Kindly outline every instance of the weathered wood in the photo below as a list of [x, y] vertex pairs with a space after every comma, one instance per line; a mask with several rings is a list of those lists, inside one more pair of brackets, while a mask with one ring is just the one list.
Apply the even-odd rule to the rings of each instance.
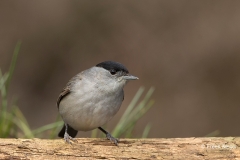
[[200, 159], [240, 159], [240, 137], [228, 137], [224, 138], [182, 138], [160, 139], [121, 139], [118, 147], [116, 146], [108, 140], [104, 139], [81, 138], [71, 144], [67, 144], [61, 139], [52, 140], [42, 139], [0, 139], [0, 159], [70, 159], [140, 159], [183, 159], [187, 160]]

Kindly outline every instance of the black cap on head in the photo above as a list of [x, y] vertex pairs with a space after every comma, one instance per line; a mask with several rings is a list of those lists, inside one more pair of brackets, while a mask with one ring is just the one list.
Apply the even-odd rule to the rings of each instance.
[[111, 72], [113, 70], [117, 71], [115, 72], [121, 71], [126, 73], [130, 73], [129, 72], [125, 66], [120, 63], [112, 61], [106, 61], [102, 62], [96, 65], [97, 67], [101, 67]]

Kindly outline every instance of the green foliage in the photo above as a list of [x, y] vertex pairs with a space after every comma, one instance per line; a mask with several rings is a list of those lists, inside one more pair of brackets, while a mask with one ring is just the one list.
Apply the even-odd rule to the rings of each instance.
[[15, 102], [11, 103], [9, 102], [8, 93], [9, 86], [13, 75], [16, 64], [17, 59], [21, 44], [20, 40], [16, 46], [14, 52], [10, 66], [9, 71], [3, 74], [1, 70], [0, 71], [0, 84], [1, 98], [2, 102], [0, 108], [1, 112], [0, 113], [0, 137], [17, 137], [21, 135], [21, 134], [26, 136], [23, 137], [29, 138], [33, 138], [34, 136], [25, 118], [22, 113], [19, 109], [15, 104]]
[[[20, 40], [16, 46], [14, 52], [10, 66], [9, 70], [5, 73], [3, 74], [0, 68], [0, 86], [1, 96], [0, 117], [0, 137], [3, 138], [10, 137], [14, 137], [33, 138], [37, 136], [40, 137], [45, 131], [50, 130], [49, 137], [52, 138], [56, 137], [58, 131], [57, 128], [61, 127], [63, 122], [62, 121], [58, 121], [41, 127], [34, 130], [31, 129], [27, 121], [24, 116], [20, 110], [15, 104], [15, 102], [10, 104], [8, 96], [8, 90], [14, 71], [16, 65], [17, 59], [21, 44]], [[58, 119], [56, 120], [59, 120], [59, 116]]]
[[0, 68], [0, 82], [1, 100], [2, 100], [0, 108], [1, 112], [0, 113], [0, 128], [1, 132], [0, 133], [0, 137], [7, 137], [11, 136], [15, 137], [16, 135], [16, 123], [14, 122], [17, 122], [15, 113], [16, 113], [17, 110], [15, 104], [12, 104], [8, 111], [8, 106], [10, 105], [8, 101], [8, 90], [10, 82], [12, 78], [13, 73], [16, 65], [16, 62], [18, 54], [20, 48], [21, 42], [18, 42], [15, 48], [12, 60], [10, 66], [9, 71], [3, 74]]
[[[3, 74], [0, 68], [0, 90], [1, 94], [0, 98], [1, 102], [0, 107], [0, 138], [13, 137], [18, 138], [16, 137], [27, 138], [42, 137], [55, 138], [63, 123], [59, 116], [57, 117], [56, 122], [49, 124], [45, 125], [34, 130], [31, 129], [26, 119], [14, 101], [13, 102], [9, 101], [8, 93], [8, 89], [13, 75], [16, 64], [19, 51], [20, 50], [21, 42], [19, 41], [16, 46], [14, 52], [10, 66], [9, 70]], [[140, 102], [140, 99], [144, 91], [142, 86], [138, 91], [126, 110], [118, 123], [111, 134], [116, 137], [120, 137], [120, 136], [128, 138], [133, 136], [133, 131], [134, 127], [139, 119], [153, 106], [154, 101], [150, 99], [154, 89], [151, 87], [142, 100]], [[145, 128], [142, 134], [142, 137], [145, 138], [147, 137], [151, 127], [149, 123]], [[94, 130], [92, 133], [92, 137], [97, 137], [98, 133], [96, 132], [99, 130]]]

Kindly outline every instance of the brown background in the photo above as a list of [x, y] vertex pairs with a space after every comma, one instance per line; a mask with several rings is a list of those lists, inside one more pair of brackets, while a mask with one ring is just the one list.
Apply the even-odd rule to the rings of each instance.
[[[154, 106], [139, 122], [134, 133], [138, 137], [146, 124], [151, 123], [152, 127], [149, 137], [180, 137], [203, 136], [215, 130], [220, 130], [219, 136], [240, 136], [240, 106], [240, 20], [240, 1], [204, 0], [182, 0], [162, 1], [158, 0], [146, 1], [88, 1], [67, 0], [37, 1], [21, 1], [1, 0], [0, 5], [0, 66], [3, 71], [7, 71], [12, 56], [13, 50], [18, 40], [22, 39], [22, 44], [19, 57], [10, 90], [10, 97], [17, 97], [19, 106], [28, 120], [32, 128], [38, 127], [53, 122], [57, 115], [56, 100], [60, 91], [71, 77], [83, 70], [105, 60], [114, 60], [122, 63], [135, 75], [141, 79], [128, 84], [125, 89], [125, 100], [120, 111], [109, 124], [110, 130], [116, 124], [119, 118], [140, 86], [148, 88], [153, 85], [156, 89], [153, 97], [156, 101]], [[89, 132], [85, 133], [81, 132], [80, 137], [89, 136]]]

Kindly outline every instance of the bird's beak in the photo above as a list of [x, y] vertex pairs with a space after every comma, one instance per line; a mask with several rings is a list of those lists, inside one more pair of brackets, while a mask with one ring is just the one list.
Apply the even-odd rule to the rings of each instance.
[[124, 76], [123, 75], [123, 79], [128, 80], [135, 80], [139, 79], [139, 78], [129, 74], [128, 74]]

